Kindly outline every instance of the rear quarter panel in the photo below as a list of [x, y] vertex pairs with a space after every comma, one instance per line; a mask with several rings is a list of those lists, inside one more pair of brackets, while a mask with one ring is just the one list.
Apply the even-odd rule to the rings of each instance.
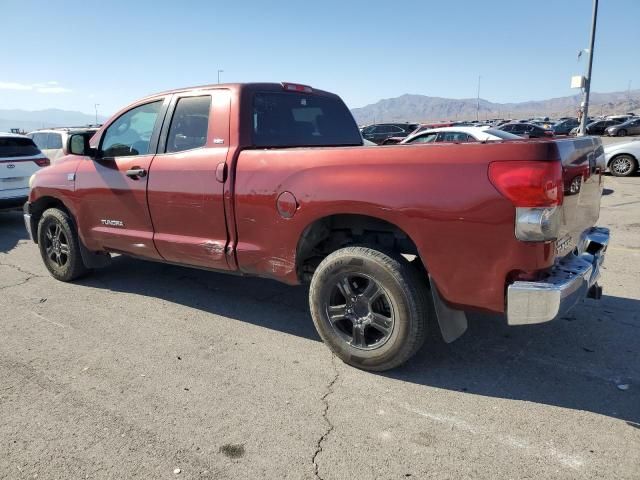
[[[235, 204], [237, 235], [237, 259], [241, 270], [247, 273], [277, 278], [292, 284], [297, 283], [296, 250], [301, 234], [314, 221], [333, 214], [361, 214], [383, 219], [399, 227], [414, 241], [425, 265], [434, 279], [443, 298], [454, 306], [499, 312], [504, 312], [505, 281], [515, 270], [532, 271], [550, 267], [554, 258], [553, 243], [522, 243], [514, 238], [514, 207], [496, 191], [488, 179], [487, 168], [490, 161], [550, 159], [552, 142], [510, 142], [490, 144], [448, 144], [367, 148], [360, 147], [245, 150], [238, 156], [235, 189]], [[292, 219], [281, 218], [276, 207], [277, 196], [287, 190], [297, 198], [299, 207]]]

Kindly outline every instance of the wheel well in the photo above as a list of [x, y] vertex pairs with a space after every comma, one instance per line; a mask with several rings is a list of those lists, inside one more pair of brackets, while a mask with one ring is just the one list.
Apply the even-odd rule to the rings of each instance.
[[68, 209], [61, 200], [53, 197], [43, 197], [32, 203], [30, 208], [31, 216], [31, 223], [34, 240], [37, 244], [38, 238], [37, 230], [40, 219], [44, 211], [50, 208], [57, 208], [67, 213], [72, 217]]
[[417, 247], [408, 234], [394, 224], [378, 218], [364, 215], [350, 214], [339, 214], [322, 218], [317, 220], [306, 228], [299, 241], [296, 255], [298, 275], [301, 281], [308, 282], [316, 268], [325, 257], [334, 251], [349, 245], [362, 244], [381, 247], [380, 248], [415, 257], [422, 267], [419, 257]]

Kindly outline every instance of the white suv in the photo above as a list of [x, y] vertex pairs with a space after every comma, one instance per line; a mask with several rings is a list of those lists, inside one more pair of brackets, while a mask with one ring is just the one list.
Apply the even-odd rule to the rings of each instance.
[[22, 135], [0, 132], [0, 210], [11, 209], [21, 207], [27, 201], [29, 193], [29, 181], [32, 174], [44, 167], [49, 166], [50, 162], [30, 138]]
[[38, 130], [28, 133], [27, 136], [32, 139], [45, 156], [50, 159], [53, 164], [57, 159], [68, 154], [68, 143], [70, 135], [80, 133], [85, 135], [89, 140], [99, 128], [94, 126], [87, 127], [77, 127], [59, 128]]

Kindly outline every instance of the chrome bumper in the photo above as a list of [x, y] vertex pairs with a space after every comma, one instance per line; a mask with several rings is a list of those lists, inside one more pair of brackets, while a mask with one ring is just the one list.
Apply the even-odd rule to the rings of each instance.
[[563, 315], [580, 300], [585, 297], [592, 287], [599, 289], [596, 285], [609, 241], [610, 236], [608, 228], [595, 227], [585, 232], [576, 248], [576, 252], [559, 259], [554, 267], [550, 276], [543, 281], [537, 282], [516, 281], [507, 288], [507, 312], [508, 325], [521, 325], [543, 323]]
[[25, 226], [26, 229], [28, 234], [31, 241], [35, 241], [34, 238], [32, 230], [31, 221], [30, 206], [29, 202], [28, 202], [24, 204], [23, 209], [23, 215]]

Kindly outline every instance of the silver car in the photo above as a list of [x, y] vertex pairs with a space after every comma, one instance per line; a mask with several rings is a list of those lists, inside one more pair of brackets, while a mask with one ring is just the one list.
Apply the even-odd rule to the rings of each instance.
[[610, 136], [620, 136], [635, 135], [640, 134], [640, 117], [634, 117], [622, 123], [606, 128], [606, 134]]
[[638, 170], [640, 159], [640, 139], [608, 145], [604, 149], [606, 165], [613, 176], [623, 177], [629, 176]]

